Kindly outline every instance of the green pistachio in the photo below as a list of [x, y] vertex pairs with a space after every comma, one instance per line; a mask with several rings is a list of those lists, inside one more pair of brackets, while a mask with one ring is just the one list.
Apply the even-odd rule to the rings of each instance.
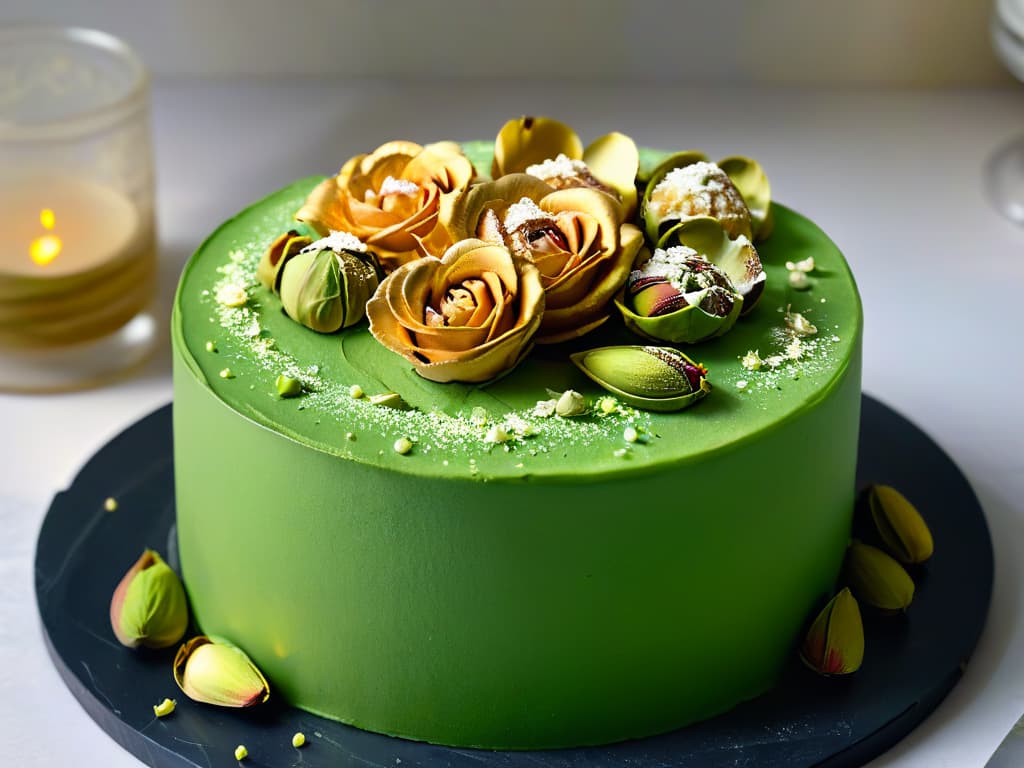
[[351, 326], [361, 321], [365, 315], [365, 305], [376, 289], [380, 275], [370, 255], [347, 251], [335, 252], [329, 249], [302, 251], [289, 260], [282, 271], [280, 283], [280, 295], [285, 312], [294, 320], [318, 332], [329, 333]]
[[282, 270], [287, 262], [313, 241], [308, 237], [299, 235], [297, 231], [291, 230], [275, 239], [264, 253], [257, 267], [257, 279], [268, 289], [275, 293], [279, 292]]
[[867, 492], [868, 506], [872, 520], [882, 541], [890, 552], [903, 563], [914, 564], [926, 561], [933, 554], [934, 546], [932, 535], [926, 523], [916, 508], [897, 489], [884, 485], [872, 485]]
[[301, 395], [303, 391], [303, 385], [300, 379], [292, 377], [283, 373], [277, 377], [275, 384], [278, 395], [282, 398], [292, 398]]
[[173, 667], [174, 679], [183, 692], [193, 700], [226, 707], [246, 707], [265, 702], [269, 697], [269, 687], [265, 678], [242, 650], [225, 641], [212, 639], [205, 636], [197, 636], [184, 643], [177, 652]]
[[121, 579], [113, 594], [110, 606], [110, 618], [113, 631], [119, 642], [129, 647], [164, 648], [177, 643], [184, 634], [188, 623], [188, 613], [184, 589], [176, 573], [153, 551], [147, 549]]
[[610, 346], [570, 354], [571, 361], [591, 379], [629, 404], [644, 410], [663, 412], [681, 410], [707, 395], [712, 388], [706, 379], [707, 370], [676, 349], [665, 347], [641, 346]]
[[887, 612], [905, 611], [912, 602], [914, 593], [914, 584], [904, 568], [894, 559], [880, 549], [854, 540], [848, 548], [844, 565], [844, 576], [845, 582], [859, 599], [866, 604]]
[[801, 660], [811, 669], [823, 675], [840, 675], [853, 673], [859, 669], [862, 663], [864, 651], [864, 635], [861, 615], [857, 602], [848, 588], [844, 588], [830, 600], [818, 615], [808, 631], [800, 651]]

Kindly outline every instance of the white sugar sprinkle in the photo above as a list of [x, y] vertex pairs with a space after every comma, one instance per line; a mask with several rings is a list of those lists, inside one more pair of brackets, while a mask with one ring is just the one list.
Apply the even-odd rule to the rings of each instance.
[[302, 252], [317, 251], [327, 249], [335, 252], [348, 251], [365, 252], [368, 248], [359, 238], [345, 231], [338, 231], [332, 230], [329, 235], [316, 241], [302, 249]]
[[378, 195], [382, 196], [391, 194], [412, 195], [416, 195], [422, 190], [420, 186], [410, 180], [400, 179], [391, 176], [387, 176], [381, 185], [378, 191]]

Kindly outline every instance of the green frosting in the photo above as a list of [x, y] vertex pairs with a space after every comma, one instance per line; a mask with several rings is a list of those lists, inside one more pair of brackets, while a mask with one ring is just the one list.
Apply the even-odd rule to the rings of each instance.
[[[535, 415], [535, 404], [571, 387], [593, 402], [607, 394], [570, 363], [568, 353], [597, 346], [645, 343], [625, 330], [617, 316], [577, 343], [537, 348], [509, 375], [486, 386], [431, 383], [373, 339], [363, 323], [334, 335], [318, 334], [291, 321], [254, 275], [265, 246], [292, 225], [292, 216], [318, 179], [304, 179], [276, 193], [220, 227], [195, 254], [181, 279], [173, 322], [178, 532], [182, 567], [194, 614], [205, 632], [232, 639], [256, 661], [277, 693], [299, 707], [372, 730], [447, 744], [501, 748], [536, 748], [598, 743], [661, 732], [722, 711], [771, 687], [807, 620], [832, 589], [850, 531], [859, 411], [861, 310], [853, 280], [839, 251], [813, 223], [775, 205], [775, 232], [758, 248], [769, 279], [760, 304], [727, 335], [683, 351], [708, 367], [712, 394], [684, 412], [648, 414], [625, 405], [570, 419]], [[789, 289], [784, 263], [813, 256], [817, 266], [807, 292]], [[395, 391], [413, 408], [404, 412], [351, 397], [352, 384], [369, 396]], [[805, 315], [819, 331], [796, 341], [783, 324], [787, 306]], [[303, 395], [281, 399], [275, 383], [281, 373], [302, 380]], [[767, 362], [754, 372], [739, 362], [752, 349]], [[246, 303], [222, 300], [241, 286]], [[406, 454], [394, 449], [403, 437], [414, 445]], [[626, 427], [636, 428], [641, 440], [627, 442]], [[494, 443], [495, 426], [512, 439]]]

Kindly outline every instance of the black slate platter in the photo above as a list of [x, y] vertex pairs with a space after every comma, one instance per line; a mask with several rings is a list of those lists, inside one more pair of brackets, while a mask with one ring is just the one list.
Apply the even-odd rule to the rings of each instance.
[[[174, 557], [174, 496], [170, 405], [157, 410], [113, 439], [86, 464], [69, 489], [56, 495], [40, 532], [36, 556], [36, 592], [45, 634], [54, 663], [69, 688], [96, 722], [127, 750], [155, 768], [237, 767], [233, 749], [243, 743], [249, 751], [243, 766], [483, 768], [487, 766], [586, 768], [601, 766], [859, 766], [889, 748], [925, 718], [958, 680], [983, 628], [991, 592], [993, 569], [991, 542], [981, 508], [967, 481], [941, 449], [910, 422], [869, 396], [863, 400], [858, 478], [860, 483], [877, 482], [898, 486], [922, 511], [934, 532], [936, 555], [913, 574], [918, 590], [907, 615], [882, 617], [865, 610], [866, 653], [862, 670], [848, 678], [822, 679], [801, 666], [796, 656], [775, 690], [720, 717], [664, 735], [602, 747], [516, 753], [447, 748], [368, 733], [291, 708], [273, 697], [268, 704], [240, 712], [191, 702], [176, 687], [170, 672], [174, 650], [140, 653], [118, 646], [109, 627], [109, 599], [122, 574], [148, 545]], [[166, 696], [178, 700], [174, 714], [157, 720], [151, 707]], [[308, 744], [299, 750], [290, 746], [293, 733], [303, 731]], [[107, 496], [119, 500], [117, 511], [104, 511]], [[799, 467], [793, 467], [793, 480], [799, 486]]]

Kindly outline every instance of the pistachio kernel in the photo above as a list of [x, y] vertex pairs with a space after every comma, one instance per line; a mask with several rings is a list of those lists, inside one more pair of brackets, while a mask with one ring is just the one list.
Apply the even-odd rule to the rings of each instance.
[[156, 717], [160, 718], [168, 715], [175, 711], [176, 701], [169, 698], [164, 698], [159, 704], [153, 705], [153, 710]]
[[306, 741], [305, 735], [301, 732], [296, 732], [293, 736], [291, 742], [293, 747], [299, 748], [305, 745]]
[[860, 601], [885, 612], [905, 611], [913, 600], [915, 585], [906, 570], [893, 558], [880, 549], [854, 540], [850, 545], [847, 551], [843, 574], [845, 582]]
[[581, 415], [585, 413], [587, 409], [586, 403], [584, 397], [578, 392], [570, 389], [563, 392], [557, 400], [555, 407], [555, 412], [559, 417], [567, 418]]

